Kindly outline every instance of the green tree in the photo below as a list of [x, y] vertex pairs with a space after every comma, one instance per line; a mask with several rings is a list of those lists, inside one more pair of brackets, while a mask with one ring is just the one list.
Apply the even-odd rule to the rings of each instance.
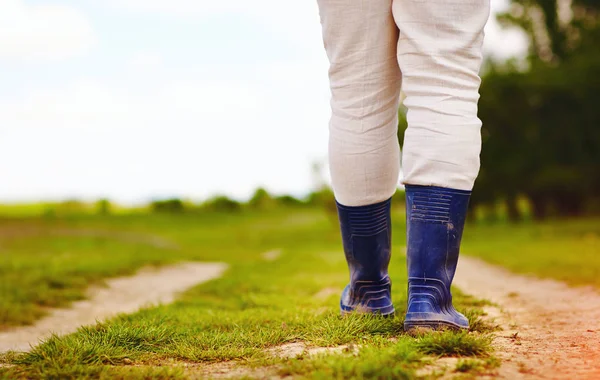
[[240, 211], [241, 205], [239, 202], [229, 198], [226, 196], [219, 195], [207, 200], [202, 204], [201, 208], [208, 211], [221, 212], [235, 212]]
[[248, 202], [248, 206], [252, 208], [258, 209], [262, 209], [267, 208], [273, 206], [274, 201], [270, 194], [263, 188], [258, 188]]
[[96, 209], [99, 215], [107, 215], [111, 213], [112, 206], [110, 200], [106, 199], [101, 199], [96, 202]]
[[513, 0], [510, 12], [499, 17], [503, 22], [522, 27], [529, 36], [532, 44], [528, 70], [524, 72], [509, 64], [491, 63], [482, 83], [479, 113], [483, 123], [482, 171], [476, 185], [477, 193], [486, 193], [487, 201], [501, 197], [506, 199], [510, 218], [517, 219], [516, 197], [520, 192], [529, 198], [536, 218], [541, 219], [549, 215], [574, 216], [589, 211], [587, 205], [596, 202], [600, 191], [600, 114], [598, 110], [600, 82], [600, 50], [597, 46], [600, 28], [599, 2], [574, 0], [569, 10], [561, 9], [557, 0]]
[[[480, 91], [479, 115], [483, 122], [482, 134], [483, 146], [481, 157], [482, 165], [472, 198], [471, 206], [484, 205], [493, 206], [500, 200], [505, 201], [508, 217], [515, 221], [521, 217], [517, 201], [522, 194], [529, 199], [535, 218], [542, 219], [550, 215], [575, 216], [592, 211], [600, 202], [600, 86], [600, 0], [574, 0], [570, 3], [556, 0], [512, 0], [510, 10], [498, 18], [505, 25], [517, 26], [525, 31], [531, 42], [526, 71], [512, 62], [488, 62]], [[407, 124], [402, 107], [399, 114], [399, 139], [401, 143]]]
[[177, 198], [171, 198], [173, 199], [158, 200], [152, 201], [150, 205], [152, 212], [161, 213], [181, 213], [185, 211], [185, 207], [184, 203], [181, 199]]

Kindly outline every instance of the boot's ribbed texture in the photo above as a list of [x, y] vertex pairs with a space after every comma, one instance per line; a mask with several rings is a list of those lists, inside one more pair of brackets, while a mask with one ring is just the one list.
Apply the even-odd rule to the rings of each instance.
[[404, 326], [406, 331], [419, 326], [437, 329], [446, 327], [466, 330], [469, 326], [468, 319], [453, 308], [450, 287], [456, 270], [459, 254], [459, 249], [471, 191], [467, 191], [436, 187], [407, 185], [406, 190], [407, 218], [407, 262], [409, 279], [407, 313]]
[[371, 205], [354, 207], [344, 206], [336, 202], [340, 224], [344, 250], [350, 272], [350, 283], [343, 291], [340, 304], [342, 314], [355, 311], [359, 312], [386, 315], [394, 314], [394, 308], [391, 301], [391, 283], [388, 272], [391, 250], [391, 230], [390, 209], [391, 199], [383, 202]]

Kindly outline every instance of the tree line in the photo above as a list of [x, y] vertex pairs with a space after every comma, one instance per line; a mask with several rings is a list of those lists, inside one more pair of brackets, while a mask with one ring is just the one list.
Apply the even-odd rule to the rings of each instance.
[[[523, 216], [517, 202], [521, 196], [529, 201], [533, 218], [540, 219], [554, 216], [569, 217], [600, 213], [600, 44], [600, 2], [593, 0], [573, 0], [569, 12], [560, 8], [558, 0], [512, 0], [510, 10], [498, 18], [503, 24], [520, 27], [530, 39], [530, 51], [524, 62], [486, 62], [480, 92], [479, 115], [483, 122], [482, 137], [481, 171], [473, 192], [472, 207], [483, 206], [504, 202], [510, 220], [520, 220]], [[402, 111], [399, 126], [399, 138], [402, 143], [406, 122]]]

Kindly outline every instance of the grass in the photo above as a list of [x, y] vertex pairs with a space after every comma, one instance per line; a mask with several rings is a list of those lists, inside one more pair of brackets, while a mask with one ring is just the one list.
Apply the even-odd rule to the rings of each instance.
[[492, 371], [496, 368], [500, 366], [500, 361], [495, 357], [490, 357], [485, 359], [479, 359], [467, 358], [461, 359], [457, 362], [455, 367], [454, 372], [467, 374], [470, 375], [469, 377], [476, 375], [493, 375]]
[[136, 269], [145, 265], [157, 265], [170, 262], [175, 259], [169, 249], [159, 248], [149, 245], [124, 242], [106, 237], [88, 237], [82, 236], [58, 237], [42, 233], [34, 238], [12, 239], [2, 239], [3, 254], [0, 259], [0, 327], [31, 323], [46, 313], [47, 308], [64, 306], [72, 301], [82, 299], [89, 285], [101, 283], [102, 279], [110, 276], [130, 274]]
[[[85, 216], [68, 219], [0, 219], [0, 246], [2, 250], [0, 257], [0, 329], [12, 326], [31, 323], [45, 314], [48, 307], [60, 307], [83, 298], [89, 285], [100, 284], [104, 278], [130, 274], [141, 267], [167, 264], [183, 260], [212, 260], [234, 262], [257, 260], [265, 247], [276, 247], [287, 239], [294, 239], [293, 234], [307, 232], [317, 236], [324, 217], [313, 212], [307, 215], [300, 213], [294, 218], [286, 214], [277, 214], [264, 218], [253, 215], [170, 216], [119, 216], [115, 217]], [[277, 224], [283, 220], [294, 225], [281, 227]], [[302, 218], [309, 218], [311, 222], [303, 226]]]
[[[358, 316], [340, 317], [337, 309], [338, 295], [323, 289], [342, 289], [347, 280], [347, 269], [340, 245], [338, 227], [320, 210], [297, 209], [262, 213], [183, 215], [80, 216], [76, 218], [0, 220], [0, 244], [5, 252], [0, 262], [1, 296], [1, 322], [4, 326], [29, 323], [42, 314], [47, 306], [67, 305], [71, 301], [82, 297], [88, 284], [101, 284], [103, 278], [129, 273], [144, 265], [158, 265], [181, 260], [228, 261], [230, 268], [223, 277], [190, 289], [173, 304], [150, 308], [91, 326], [86, 326], [67, 336], [53, 337], [24, 355], [7, 355], [3, 360], [16, 366], [0, 368], [0, 378], [182, 378], [189, 374], [180, 366], [163, 363], [199, 363], [202, 367], [211, 363], [232, 362], [255, 367], [272, 366], [278, 372], [313, 378], [338, 377], [412, 378], [423, 365], [422, 357], [433, 352], [437, 355], [485, 357], [490, 353], [487, 334], [491, 327], [478, 321], [482, 302], [458, 293], [455, 298], [457, 307], [468, 314], [477, 332], [458, 334], [447, 333], [416, 339], [405, 335], [402, 329], [406, 278], [404, 257], [396, 254], [391, 262], [394, 299], [399, 317], [384, 319]], [[268, 354], [267, 349], [292, 342], [304, 342], [313, 346], [333, 347], [348, 344], [360, 347], [359, 352], [305, 358], [277, 359]], [[263, 260], [261, 254], [274, 249], [282, 250], [281, 256], [272, 262]], [[404, 246], [403, 233], [395, 233], [394, 249]], [[398, 232], [404, 226], [399, 217], [395, 222]], [[21, 312], [11, 313], [17, 307]]]
[[481, 336], [464, 332], [457, 333], [450, 331], [445, 331], [434, 334], [427, 334], [418, 338], [416, 342], [416, 346], [421, 353], [432, 355], [450, 357], [467, 357], [471, 356], [484, 357], [489, 354], [491, 346], [491, 336], [487, 335]]
[[491, 263], [503, 266], [514, 272], [534, 275], [545, 278], [552, 278], [574, 285], [590, 285], [600, 288], [600, 219], [586, 219], [582, 220], [563, 220], [551, 221], [537, 224], [525, 223], [514, 225], [504, 224], [467, 226], [462, 251], [474, 256], [478, 256]]
[[415, 378], [415, 369], [422, 365], [422, 354], [411, 340], [404, 339], [394, 342], [387, 339], [374, 339], [365, 344], [355, 353], [350, 352], [337, 355], [319, 355], [315, 358], [298, 360], [285, 360], [280, 367], [277, 374], [281, 376], [298, 376], [319, 379], [347, 379], [351, 378], [406, 379]]
[[[30, 323], [41, 317], [49, 307], [61, 307], [84, 297], [86, 288], [93, 284], [101, 285], [104, 278], [132, 273], [144, 265], [162, 265], [183, 260], [226, 261], [231, 267], [223, 277], [191, 289], [170, 305], [151, 308], [92, 326], [84, 326], [72, 335], [51, 338], [25, 355], [4, 354], [0, 362], [15, 365], [0, 368], [0, 378], [184, 378], [190, 374], [180, 364], [194, 363], [203, 368], [212, 363], [236, 363], [253, 368], [269, 368], [274, 374], [314, 378], [414, 378], [429, 356], [460, 356], [455, 372], [468, 376], [489, 372], [498, 363], [490, 354], [489, 335], [496, 327], [483, 321], [481, 307], [489, 303], [454, 290], [456, 305], [471, 319], [471, 333], [429, 334], [416, 339], [405, 335], [401, 327], [405, 301], [405, 257], [394, 254], [391, 265], [393, 291], [398, 317], [391, 319], [357, 317], [341, 318], [337, 312], [338, 293], [347, 281], [347, 270], [340, 246], [338, 227], [329, 215], [318, 209], [289, 209], [275, 211], [226, 214], [78, 216], [57, 218], [7, 218], [0, 221], [0, 329]], [[516, 271], [560, 279], [576, 285], [590, 284], [600, 287], [599, 219], [514, 225], [468, 225], [463, 242], [463, 251]], [[348, 344], [360, 347], [357, 351], [282, 359], [268, 355], [268, 349], [291, 342], [305, 342], [311, 346], [334, 347]], [[399, 252], [405, 244], [403, 216], [398, 210], [394, 220], [394, 251]], [[264, 261], [261, 253], [278, 249], [283, 254], [274, 261]]]

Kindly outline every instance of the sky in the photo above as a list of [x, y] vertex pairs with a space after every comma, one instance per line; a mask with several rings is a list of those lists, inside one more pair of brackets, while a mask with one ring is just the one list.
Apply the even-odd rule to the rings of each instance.
[[[245, 200], [258, 186], [278, 194], [304, 195], [315, 186], [311, 163], [326, 161], [329, 112], [328, 64], [322, 41], [316, 0], [37, 0], [0, 0], [0, 202], [22, 202], [43, 200], [108, 198], [125, 204], [172, 196], [201, 200], [219, 193]], [[526, 38], [516, 30], [501, 30], [492, 13], [486, 29], [485, 53], [499, 59], [523, 55], [527, 48]], [[506, 0], [492, 1], [494, 12], [507, 8]]]

